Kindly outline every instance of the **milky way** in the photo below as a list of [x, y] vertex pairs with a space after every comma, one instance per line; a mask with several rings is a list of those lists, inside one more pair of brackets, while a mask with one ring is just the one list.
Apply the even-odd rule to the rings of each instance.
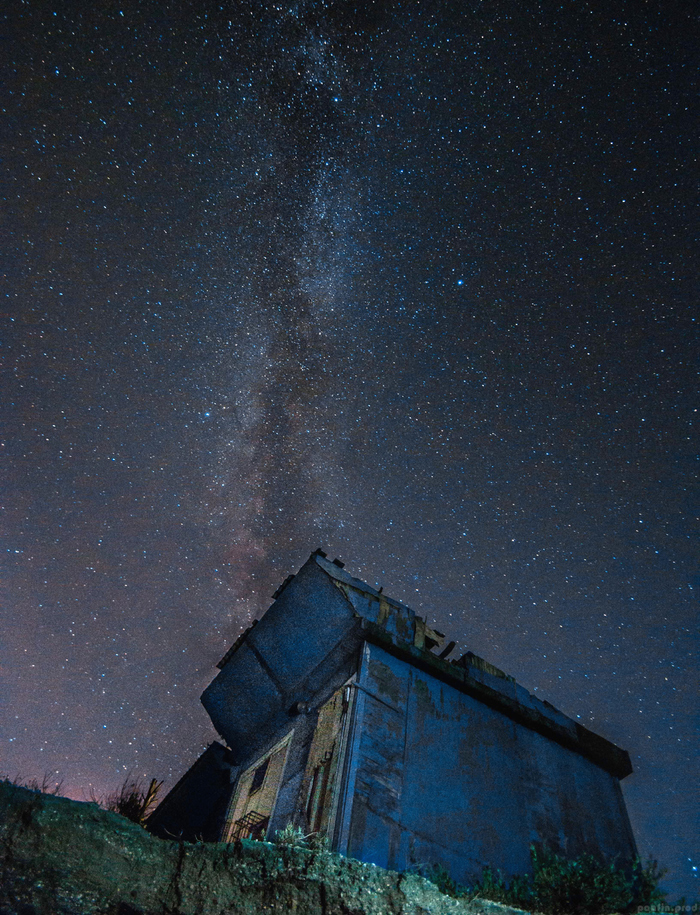
[[698, 22], [683, 5], [555, 4], [411, 2], [344, 3], [203, 3], [18, 5], [7, 26], [4, 240], [3, 515], [1, 768], [6, 774], [63, 780], [63, 791], [79, 799], [115, 788], [128, 773], [173, 783], [215, 735], [198, 701], [222, 654], [248, 623], [265, 611], [278, 584], [318, 546], [343, 559], [349, 570], [425, 614], [437, 627], [630, 753], [635, 772], [623, 785], [640, 850], [667, 865], [670, 894], [696, 896], [700, 818], [695, 794], [699, 745], [696, 539], [691, 541], [696, 460], [697, 274], [694, 234]]

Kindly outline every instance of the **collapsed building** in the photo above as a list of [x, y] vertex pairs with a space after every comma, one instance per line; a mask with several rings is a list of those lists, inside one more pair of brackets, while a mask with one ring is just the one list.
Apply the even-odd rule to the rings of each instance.
[[225, 745], [214, 741], [168, 794], [148, 821], [149, 830], [163, 837], [230, 842], [242, 838], [269, 839], [290, 822], [308, 834], [325, 834], [333, 851], [394, 870], [441, 864], [461, 883], [489, 865], [508, 874], [530, 871], [530, 845], [537, 844], [572, 858], [588, 852], [603, 861], [631, 862], [637, 852], [619, 782], [633, 771], [627, 753], [534, 696], [493, 665], [469, 652], [450, 661], [455, 646], [406, 606], [348, 574], [341, 563], [317, 549], [296, 575], [282, 583], [265, 615], [238, 638], [219, 663], [220, 672], [202, 695], [202, 702]]

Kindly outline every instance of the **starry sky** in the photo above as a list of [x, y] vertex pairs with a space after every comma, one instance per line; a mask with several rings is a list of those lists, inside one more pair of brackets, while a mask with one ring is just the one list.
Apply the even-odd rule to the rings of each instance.
[[640, 849], [667, 866], [669, 894], [698, 897], [700, 856], [697, 553], [697, 291], [696, 224], [698, 23], [695, 3], [396, 0], [57, 2], [17, 0], [2, 27], [5, 184], [2, 209], [2, 516], [0, 768], [4, 774], [63, 780], [63, 792], [81, 800], [116, 788], [127, 774], [174, 783], [215, 734], [198, 700], [228, 645], [269, 606], [274, 589], [318, 547], [345, 561], [347, 570], [411, 606], [440, 629], [579, 721], [628, 750], [636, 772], [622, 784]]

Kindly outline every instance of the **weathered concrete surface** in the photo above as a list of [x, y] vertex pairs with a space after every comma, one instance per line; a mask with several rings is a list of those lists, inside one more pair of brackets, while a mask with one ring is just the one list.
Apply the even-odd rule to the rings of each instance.
[[279, 849], [272, 845], [247, 841], [230, 845], [177, 843], [158, 839], [118, 815], [104, 812], [94, 804], [76, 802], [0, 783], [0, 915], [171, 915], [258, 915], [262, 913], [298, 913], [302, 915], [509, 915], [518, 911], [486, 901], [465, 902], [441, 895], [432, 884], [418, 876], [395, 873], [349, 859], [298, 848]]
[[[457, 883], [467, 884], [488, 865], [508, 876], [532, 872], [530, 848], [534, 842], [570, 859], [589, 854], [601, 861], [631, 866], [637, 852], [617, 777], [583, 755], [527, 726], [412, 663], [410, 659], [368, 641], [364, 646], [358, 684], [356, 739], [352, 749], [354, 776], [351, 805], [347, 804], [347, 842], [337, 846], [345, 855], [398, 871], [440, 863]], [[515, 684], [504, 679], [503, 685], [513, 688]]]

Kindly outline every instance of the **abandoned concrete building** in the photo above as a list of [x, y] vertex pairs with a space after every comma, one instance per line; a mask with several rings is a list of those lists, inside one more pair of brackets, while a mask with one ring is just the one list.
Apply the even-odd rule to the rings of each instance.
[[627, 753], [531, 695], [512, 678], [470, 652], [450, 660], [454, 647], [412, 610], [348, 574], [341, 563], [317, 549], [296, 575], [283, 582], [265, 616], [240, 636], [218, 665], [220, 671], [201, 699], [225, 745], [213, 742], [150, 817], [149, 829], [159, 836], [229, 842], [243, 837], [270, 838], [287, 823], [327, 836], [333, 851], [395, 870], [441, 864], [461, 883], [490, 865], [508, 874], [528, 872], [533, 842], [572, 857], [588, 852], [605, 861], [630, 862], [636, 849], [619, 782], [632, 771]]

